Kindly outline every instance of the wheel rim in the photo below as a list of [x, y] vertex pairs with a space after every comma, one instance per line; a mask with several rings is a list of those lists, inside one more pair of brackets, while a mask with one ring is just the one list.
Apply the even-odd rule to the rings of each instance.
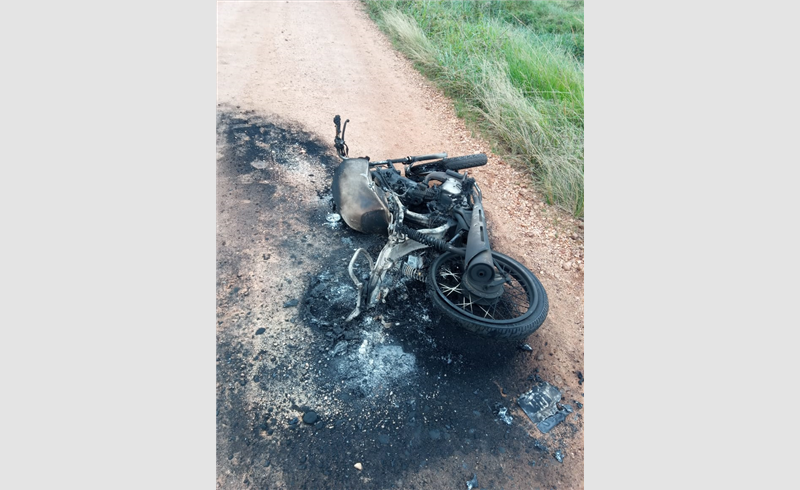
[[474, 296], [469, 293], [462, 283], [463, 271], [463, 257], [455, 254], [444, 254], [435, 264], [436, 268], [434, 276], [435, 289], [438, 296], [450, 306], [468, 318], [485, 322], [497, 324], [515, 323], [526, 318], [532, 314], [538, 303], [538, 296], [534, 290], [534, 285], [525, 280], [525, 275], [512, 264], [493, 254], [493, 259], [498, 270], [507, 274], [512, 282], [504, 284], [504, 293], [490, 305], [479, 304]]

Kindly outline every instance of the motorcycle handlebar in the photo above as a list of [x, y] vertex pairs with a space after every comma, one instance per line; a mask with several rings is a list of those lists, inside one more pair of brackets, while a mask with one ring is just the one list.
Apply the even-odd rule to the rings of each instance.
[[347, 157], [349, 153], [349, 149], [346, 144], [344, 140], [344, 134], [349, 119], [344, 122], [344, 128], [341, 127], [341, 119], [339, 115], [336, 115], [333, 121], [336, 127], [336, 135], [334, 139], [334, 145], [340, 157], [343, 158]]
[[371, 166], [399, 163], [413, 163], [415, 162], [431, 160], [447, 158], [447, 152], [443, 153], [433, 154], [428, 155], [414, 156], [409, 156], [401, 158], [384, 160], [382, 161], [371, 162], [370, 165]]

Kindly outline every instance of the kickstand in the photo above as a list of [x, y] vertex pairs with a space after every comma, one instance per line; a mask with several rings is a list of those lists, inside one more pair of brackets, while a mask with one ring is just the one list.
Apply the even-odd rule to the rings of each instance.
[[350, 262], [348, 268], [349, 275], [357, 287], [357, 304], [355, 308], [346, 319], [347, 323], [360, 314], [360, 308], [362, 295], [363, 283], [357, 279], [353, 271], [356, 259], [360, 253], [364, 254], [368, 260], [370, 269], [370, 272], [372, 272], [374, 265], [371, 257], [366, 250], [360, 248], [356, 250]]

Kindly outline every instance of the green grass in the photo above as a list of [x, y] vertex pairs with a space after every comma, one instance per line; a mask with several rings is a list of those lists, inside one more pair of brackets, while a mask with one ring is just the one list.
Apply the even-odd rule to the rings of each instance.
[[495, 143], [496, 151], [506, 159], [527, 170], [549, 201], [578, 216], [584, 214], [583, 195], [583, 112], [583, 2], [543, 1], [383, 1], [365, 0], [370, 15], [421, 72], [438, 83], [448, 95], [455, 99], [458, 113]]

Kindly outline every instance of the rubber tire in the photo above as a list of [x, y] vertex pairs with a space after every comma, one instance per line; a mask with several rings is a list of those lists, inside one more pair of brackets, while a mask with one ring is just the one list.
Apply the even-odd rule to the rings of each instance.
[[487, 156], [482, 153], [476, 154], [456, 157], [441, 159], [446, 169], [455, 171], [463, 169], [486, 165], [487, 161]]
[[449, 252], [439, 255], [433, 262], [429, 268], [426, 282], [428, 293], [435, 307], [447, 317], [462, 327], [484, 337], [514, 341], [523, 340], [536, 331], [543, 323], [549, 310], [549, 304], [546, 292], [538, 278], [524, 266], [512, 258], [498, 252], [492, 251], [493, 261], [500, 262], [527, 289], [530, 303], [536, 300], [536, 305], [530, 309], [519, 319], [507, 323], [491, 320], [484, 320], [468, 313], [450, 304], [436, 284], [436, 275], [440, 264], [456, 254]]

